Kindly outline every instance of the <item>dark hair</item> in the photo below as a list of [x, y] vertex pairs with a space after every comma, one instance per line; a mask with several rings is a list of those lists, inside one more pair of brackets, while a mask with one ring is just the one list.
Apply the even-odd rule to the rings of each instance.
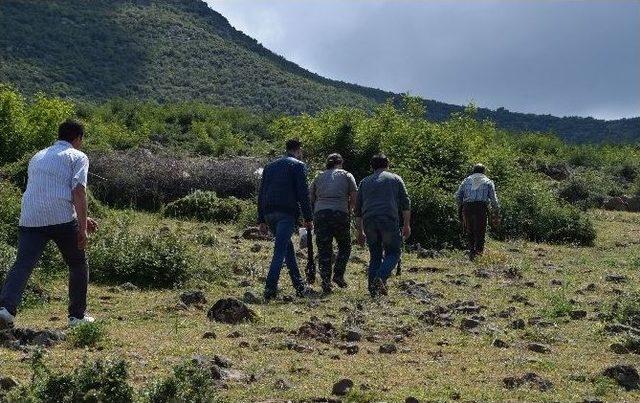
[[66, 141], [70, 143], [77, 139], [79, 137], [84, 137], [84, 128], [83, 124], [77, 121], [73, 120], [68, 120], [60, 124], [58, 131], [58, 139]]
[[484, 165], [479, 163], [475, 165], [474, 166], [472, 172], [473, 173], [479, 173], [484, 174], [486, 171], [486, 169]]
[[389, 167], [389, 160], [387, 156], [383, 154], [377, 154], [372, 157], [370, 163], [372, 169], [375, 170], [381, 169], [385, 169]]
[[343, 160], [342, 156], [338, 153], [333, 153], [328, 156], [327, 159], [326, 165], [326, 169], [332, 169], [336, 167], [337, 165], [341, 165], [343, 164]]
[[301, 141], [297, 139], [291, 139], [286, 141], [286, 151], [290, 152], [294, 152], [300, 149], [302, 145]]

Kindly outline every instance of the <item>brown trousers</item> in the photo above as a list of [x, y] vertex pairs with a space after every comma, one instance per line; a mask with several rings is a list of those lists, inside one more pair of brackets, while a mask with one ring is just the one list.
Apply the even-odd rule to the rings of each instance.
[[483, 202], [472, 202], [468, 203], [465, 203], [462, 208], [463, 224], [467, 239], [469, 251], [472, 258], [483, 253], [487, 226], [488, 208], [487, 203]]

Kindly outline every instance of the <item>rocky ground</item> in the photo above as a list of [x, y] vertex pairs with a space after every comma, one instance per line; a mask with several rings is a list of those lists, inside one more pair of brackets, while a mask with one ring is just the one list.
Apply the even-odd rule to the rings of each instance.
[[366, 293], [365, 274], [366, 252], [356, 247], [348, 269], [349, 289], [337, 289], [332, 296], [307, 299], [295, 298], [284, 271], [281, 299], [267, 305], [261, 302], [262, 283], [269, 258], [270, 244], [263, 240], [245, 240], [236, 227], [213, 227], [163, 220], [163, 225], [183, 227], [185, 231], [214, 231], [218, 240], [207, 250], [226, 267], [215, 283], [192, 282], [185, 289], [144, 291], [128, 283], [117, 287], [90, 286], [90, 310], [104, 323], [108, 337], [95, 347], [80, 349], [64, 338], [66, 281], [55, 279], [50, 288], [51, 302], [23, 311], [18, 320], [19, 329], [0, 333], [0, 389], [29, 380], [28, 356], [36, 344], [48, 349], [44, 360], [53, 370], [73, 368], [85, 358], [116, 357], [127, 358], [134, 383], [140, 387], [169, 372], [173, 365], [193, 356], [219, 381], [219, 396], [225, 401], [450, 401], [640, 401], [640, 355], [640, 311], [633, 311], [640, 273], [640, 214], [597, 211], [592, 213], [600, 233], [594, 248], [579, 248], [519, 242], [490, 242], [488, 255], [472, 264], [459, 252], [432, 254], [425, 251], [405, 255], [402, 275], [390, 279], [390, 295], [373, 301]]

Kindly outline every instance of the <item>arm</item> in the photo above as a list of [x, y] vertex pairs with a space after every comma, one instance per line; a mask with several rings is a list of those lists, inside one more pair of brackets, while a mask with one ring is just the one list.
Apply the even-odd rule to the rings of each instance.
[[349, 173], [348, 175], [349, 187], [349, 211], [352, 212], [354, 211], [356, 206], [357, 200], [357, 192], [358, 188], [355, 179], [353, 175]]
[[455, 194], [455, 198], [458, 208], [458, 217], [460, 222], [463, 222], [463, 211], [464, 189], [464, 180], [460, 185], [458, 189]]
[[492, 181], [489, 186], [489, 198], [491, 206], [495, 214], [496, 214], [500, 211], [500, 206], [495, 189], [495, 185]]
[[313, 219], [313, 216], [310, 203], [309, 190], [307, 184], [307, 175], [305, 166], [303, 164], [299, 164], [296, 168], [295, 179], [295, 185], [297, 196], [298, 201], [300, 205], [305, 223], [308, 228], [310, 227]]
[[309, 193], [310, 195], [310, 202], [312, 209], [317, 199], [316, 192], [316, 184], [317, 176], [312, 183], [310, 187]]
[[87, 223], [88, 219], [87, 215], [88, 207], [86, 189], [83, 185], [78, 185], [72, 190], [73, 204], [76, 212], [79, 229], [78, 230], [78, 249], [84, 250], [86, 247], [88, 235], [87, 228]]
[[403, 217], [403, 226], [402, 233], [405, 240], [408, 239], [411, 234], [411, 214], [410, 209], [411, 205], [407, 190], [405, 185], [402, 179], [400, 177], [399, 197], [400, 207], [402, 211]]
[[365, 235], [363, 230], [362, 207], [363, 200], [362, 189], [362, 182], [360, 188], [356, 195], [356, 200], [354, 210], [354, 214], [356, 218], [357, 241], [359, 245], [363, 245], [365, 241]]
[[264, 212], [264, 199], [266, 187], [265, 184], [266, 173], [265, 170], [261, 179], [259, 191], [258, 196], [258, 224], [263, 224], [265, 223]]

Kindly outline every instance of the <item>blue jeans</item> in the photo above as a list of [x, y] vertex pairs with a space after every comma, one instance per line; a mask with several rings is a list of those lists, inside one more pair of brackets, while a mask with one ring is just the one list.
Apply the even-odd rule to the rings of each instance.
[[393, 270], [397, 265], [401, 255], [402, 237], [400, 231], [398, 222], [393, 219], [385, 217], [374, 217], [366, 220], [363, 224], [369, 250], [370, 254], [370, 262], [368, 270], [368, 280], [369, 290], [373, 290], [374, 282], [378, 277], [386, 282]]
[[291, 238], [296, 228], [296, 220], [294, 216], [284, 213], [270, 213], [265, 216], [265, 220], [271, 231], [275, 236], [275, 240], [273, 256], [270, 266], [266, 281], [266, 290], [273, 291], [277, 290], [282, 265], [286, 262], [290, 278], [294, 288], [298, 291], [304, 290], [304, 284], [297, 263], [294, 246]]
[[88, 282], [88, 266], [85, 251], [78, 249], [77, 242], [78, 226], [77, 221], [67, 223], [42, 227], [19, 227], [18, 249], [16, 261], [7, 274], [0, 296], [0, 307], [5, 307], [11, 314], [15, 315], [26, 285], [49, 240], [53, 240], [57, 246], [69, 268], [69, 317], [83, 318], [85, 314]]

